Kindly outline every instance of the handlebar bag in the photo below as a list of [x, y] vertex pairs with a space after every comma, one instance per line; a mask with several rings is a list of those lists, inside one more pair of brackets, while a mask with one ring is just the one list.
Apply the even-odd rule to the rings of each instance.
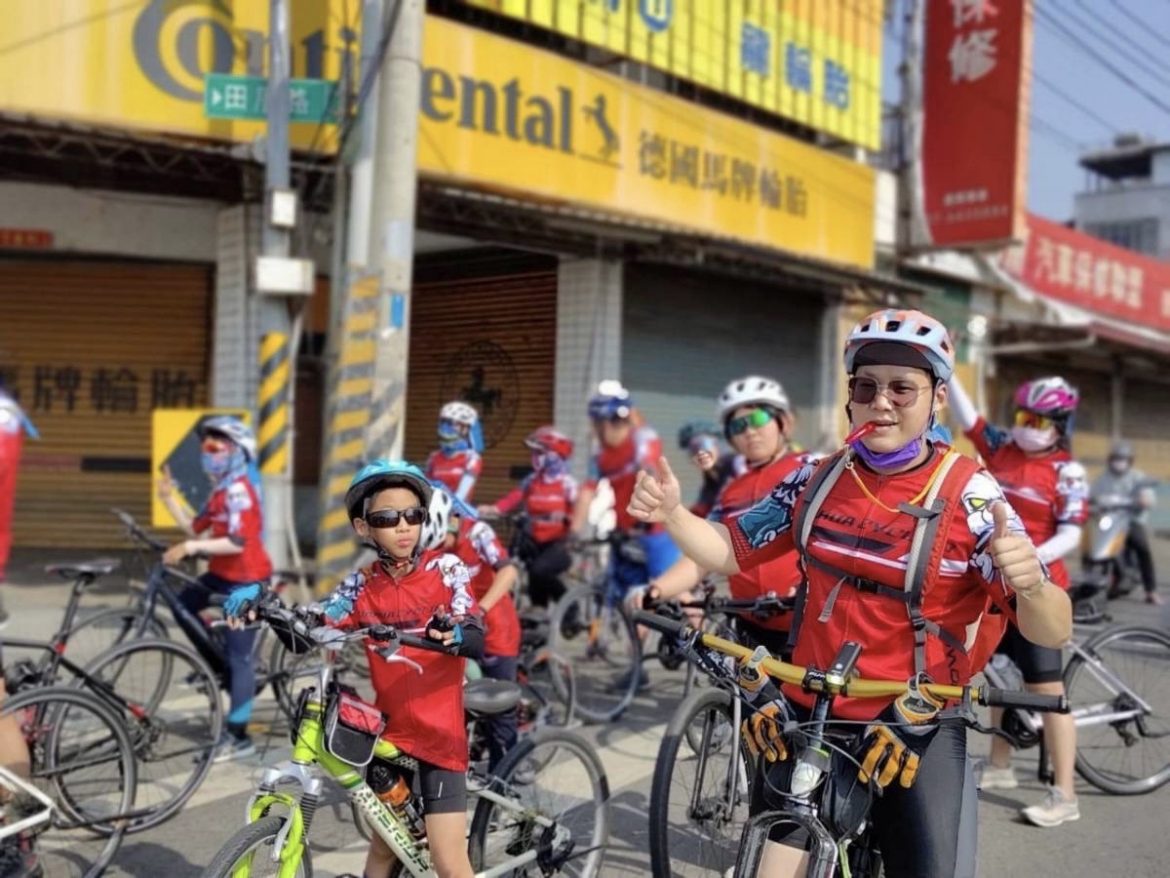
[[355, 766], [365, 766], [371, 761], [378, 740], [386, 726], [387, 718], [381, 711], [349, 692], [337, 689], [330, 698], [326, 711], [324, 730], [326, 750], [338, 759]]

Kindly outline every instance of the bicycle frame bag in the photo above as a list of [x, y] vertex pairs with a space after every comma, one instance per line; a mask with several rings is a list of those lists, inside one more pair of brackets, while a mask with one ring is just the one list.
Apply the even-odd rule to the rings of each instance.
[[387, 723], [385, 715], [373, 705], [368, 704], [352, 693], [339, 689], [334, 692], [327, 706], [324, 727], [325, 746], [327, 751], [338, 759], [355, 766], [364, 766], [371, 762], [377, 742]]

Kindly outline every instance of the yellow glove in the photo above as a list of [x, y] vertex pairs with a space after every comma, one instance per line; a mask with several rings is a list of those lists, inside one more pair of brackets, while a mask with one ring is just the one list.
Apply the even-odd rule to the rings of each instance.
[[787, 706], [783, 701], [774, 701], [765, 705], [742, 722], [741, 729], [746, 744], [754, 759], [762, 753], [769, 763], [787, 760], [788, 752], [782, 735], [783, 725], [789, 718]]
[[869, 783], [871, 779], [881, 788], [885, 788], [897, 778], [903, 788], [910, 788], [916, 779], [922, 757], [938, 729], [937, 716], [944, 704], [920, 689], [915, 685], [888, 707], [874, 723], [867, 727], [864, 746], [865, 750], [858, 776], [862, 782]]

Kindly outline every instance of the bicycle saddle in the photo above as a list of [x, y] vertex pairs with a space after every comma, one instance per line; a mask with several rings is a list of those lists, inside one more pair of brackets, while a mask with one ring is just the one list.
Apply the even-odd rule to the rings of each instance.
[[475, 717], [487, 717], [502, 714], [514, 708], [520, 699], [523, 690], [514, 682], [484, 678], [466, 683], [464, 690], [464, 706], [465, 712]]
[[52, 564], [45, 567], [46, 573], [55, 573], [67, 580], [86, 579], [88, 584], [103, 576], [107, 575], [120, 568], [120, 563], [117, 559], [101, 558], [83, 562]]

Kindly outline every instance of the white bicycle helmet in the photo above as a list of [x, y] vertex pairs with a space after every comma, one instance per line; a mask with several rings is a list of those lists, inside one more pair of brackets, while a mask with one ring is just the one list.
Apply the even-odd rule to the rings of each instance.
[[432, 479], [431, 484], [433, 488], [428, 506], [427, 520], [423, 525], [420, 540], [420, 546], [425, 551], [436, 549], [441, 547], [449, 531], [452, 515], [465, 519], [478, 520], [478, 513], [473, 507], [453, 495], [443, 483]]
[[257, 453], [256, 438], [251, 429], [238, 418], [230, 415], [219, 415], [207, 418], [198, 425], [198, 435], [202, 439], [209, 433], [214, 433], [225, 436], [242, 449], [248, 460], [255, 460]]
[[898, 343], [911, 346], [921, 353], [929, 364], [936, 380], [947, 381], [954, 372], [955, 350], [948, 331], [942, 323], [922, 312], [915, 310], [884, 309], [870, 314], [854, 327], [847, 340], [844, 353], [845, 371], [852, 376], [855, 370], [855, 359], [860, 349], [874, 342]]
[[444, 404], [440, 411], [440, 420], [448, 420], [471, 427], [478, 422], [478, 414], [475, 408], [466, 402], [456, 400]]
[[718, 397], [717, 406], [717, 416], [722, 424], [736, 410], [744, 406], [757, 405], [766, 405], [784, 412], [789, 412], [791, 408], [789, 399], [781, 384], [773, 379], [756, 375], [732, 380]]

